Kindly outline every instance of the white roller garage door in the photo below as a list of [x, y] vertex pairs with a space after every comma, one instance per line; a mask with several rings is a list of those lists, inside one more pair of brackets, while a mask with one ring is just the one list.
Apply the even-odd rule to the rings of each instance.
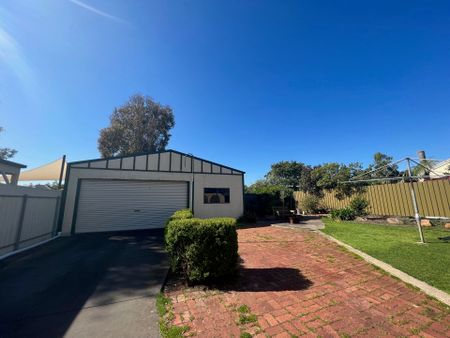
[[78, 201], [78, 206], [75, 229], [75, 233], [88, 232], [113, 231], [159, 228], [163, 228], [167, 219], [174, 211], [188, 207], [188, 182], [152, 181], [126, 180], [81, 180]]

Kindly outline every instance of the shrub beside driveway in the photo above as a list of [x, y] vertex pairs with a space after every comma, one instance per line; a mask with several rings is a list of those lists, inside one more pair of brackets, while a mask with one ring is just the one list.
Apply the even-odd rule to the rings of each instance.
[[371, 337], [386, 336], [404, 336], [445, 337], [450, 335], [450, 312], [439, 303], [382, 272], [316, 233], [285, 228], [259, 227], [238, 230], [239, 240], [239, 253], [242, 260], [238, 278], [234, 281], [211, 287], [186, 287], [174, 278], [169, 280], [164, 294], [172, 300], [173, 325], [188, 325], [189, 331], [185, 334], [195, 334], [200, 337], [260, 337], [275, 336], [279, 337], [308, 336], [314, 337], [363, 336]]
[[235, 275], [238, 259], [238, 247], [236, 225], [236, 220], [233, 218], [211, 218], [205, 219], [193, 218], [191, 210], [181, 210], [174, 213], [168, 222], [165, 232], [165, 239], [166, 249], [170, 257], [172, 271], [181, 273], [187, 281], [197, 283], [216, 279], [229, 277]]

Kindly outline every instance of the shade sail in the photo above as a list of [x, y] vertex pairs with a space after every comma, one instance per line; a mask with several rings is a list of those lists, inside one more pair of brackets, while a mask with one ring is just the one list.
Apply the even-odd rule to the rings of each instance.
[[64, 180], [67, 167], [67, 165], [62, 157], [50, 163], [40, 166], [40, 167], [21, 172], [19, 177], [19, 181], [36, 181], [45, 180], [47, 181], [52, 180], [59, 180], [61, 173], [61, 169], [64, 162], [63, 175], [62, 177]]

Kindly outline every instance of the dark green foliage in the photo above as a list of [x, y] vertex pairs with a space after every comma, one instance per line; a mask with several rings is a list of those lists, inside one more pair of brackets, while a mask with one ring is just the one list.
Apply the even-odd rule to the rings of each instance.
[[169, 298], [164, 295], [163, 293], [159, 293], [156, 298], [156, 305], [157, 311], [160, 317], [161, 317], [165, 316], [168, 312], [168, 307], [171, 306], [171, 302]]
[[243, 332], [240, 334], [240, 338], [251, 338], [253, 337], [250, 333], [246, 332]]
[[252, 194], [246, 193], [244, 196], [244, 204], [245, 214], [250, 214], [260, 217], [273, 214], [273, 208], [278, 207], [282, 205], [280, 198], [276, 195], [262, 194]]
[[248, 305], [244, 304], [240, 306], [237, 309], [238, 312], [243, 314], [246, 313], [250, 313], [250, 307], [249, 309]]
[[363, 216], [367, 214], [367, 207], [369, 206], [369, 202], [361, 196], [356, 196], [350, 203], [349, 207], [335, 210], [331, 211], [330, 215], [333, 220], [347, 221], [354, 220], [358, 216]]
[[245, 304], [243, 304], [236, 309], [239, 314], [238, 324], [240, 325], [244, 325], [249, 323], [253, 323], [257, 321], [257, 316], [254, 314], [250, 312], [250, 308]]
[[303, 199], [299, 201], [299, 206], [301, 210], [306, 212], [309, 213], [316, 213], [321, 209], [320, 204], [320, 199], [318, 196], [312, 195], [306, 195]]
[[173, 112], [169, 106], [164, 106], [157, 102], [153, 101], [150, 97], [141, 95], [134, 95], [125, 104], [118, 108], [115, 108], [110, 118], [110, 125], [100, 131], [100, 135], [98, 141], [98, 149], [103, 157], [109, 157], [118, 155], [122, 156], [142, 152], [150, 152], [163, 151], [168, 143], [170, 138], [170, 130], [174, 127], [175, 123]]
[[[246, 210], [254, 213], [259, 216], [266, 215], [272, 212], [273, 207], [282, 206], [288, 209], [295, 208], [292, 196], [293, 191], [301, 191], [309, 195], [313, 195], [319, 197], [323, 197], [326, 191], [330, 192], [333, 191], [336, 198], [340, 200], [363, 192], [370, 183], [366, 182], [356, 182], [364, 178], [390, 177], [400, 175], [397, 165], [387, 165], [392, 161], [392, 157], [380, 153], [374, 154], [374, 162], [367, 168], [363, 168], [359, 162], [345, 164], [332, 162], [314, 166], [295, 161], [283, 161], [272, 164], [271, 169], [265, 176], [265, 178], [257, 181], [246, 189], [246, 194], [256, 194], [259, 198], [247, 197], [245, 206]], [[381, 168], [380, 172], [369, 175], [367, 175], [370, 170]]]
[[173, 213], [171, 217], [170, 216], [169, 221], [179, 219], [188, 219], [193, 218], [193, 214], [191, 209], [182, 209]]
[[365, 178], [379, 178], [392, 177], [396, 177], [400, 175], [397, 165], [387, 165], [393, 161], [393, 157], [387, 155], [380, 152], [378, 152], [373, 155], [373, 163], [368, 167], [368, 171], [376, 170], [377, 169], [381, 169], [374, 173], [370, 174], [370, 177]]
[[156, 307], [160, 318], [159, 323], [160, 333], [163, 338], [180, 338], [184, 337], [184, 333], [188, 331], [189, 327], [187, 326], [175, 326], [171, 324], [174, 317], [173, 311], [173, 306], [171, 300], [162, 293], [159, 293], [156, 298]]
[[[17, 152], [17, 150], [9, 148], [0, 148], [0, 159], [2, 159], [6, 160], [13, 157]], [[5, 130], [1, 127], [0, 128], [0, 133]]]
[[353, 210], [356, 217], [357, 216], [362, 216], [367, 215], [367, 209], [369, 205], [369, 203], [366, 199], [361, 196], [356, 196], [350, 203], [349, 208]]
[[240, 313], [239, 315], [238, 324], [243, 325], [250, 323], [254, 323], [257, 322], [257, 317], [255, 314], [247, 313]]
[[308, 177], [312, 167], [306, 165], [303, 163], [295, 161], [282, 161], [271, 165], [270, 171], [266, 174], [265, 178], [268, 183], [273, 185], [279, 187], [280, 198], [281, 198], [284, 207], [291, 208], [295, 208], [295, 202], [293, 198], [293, 192], [299, 190], [300, 183], [303, 183], [304, 179]]
[[281, 186], [272, 183], [265, 179], [260, 179], [262, 180], [258, 180], [251, 185], [247, 187], [245, 187], [245, 193], [255, 194], [262, 195], [260, 194], [275, 195], [279, 195], [282, 188]]
[[300, 179], [304, 170], [308, 170], [308, 167], [304, 164], [299, 162], [293, 161], [282, 161], [272, 165], [270, 170], [266, 176], [266, 180], [272, 184], [281, 187], [286, 194], [291, 193], [296, 190], [298, 190], [298, 187]]
[[256, 223], [257, 219], [255, 215], [250, 213], [245, 213], [245, 214], [237, 219], [237, 222], [238, 224], [243, 223]]
[[315, 183], [317, 189], [321, 194], [324, 190], [329, 191], [335, 191], [335, 197], [339, 199], [343, 199], [355, 193], [361, 192], [365, 185], [352, 183], [353, 184], [343, 183], [362, 173], [362, 168], [360, 163], [351, 163], [347, 165], [336, 163], [325, 163], [325, 164], [315, 167], [311, 174], [311, 178]]
[[339, 220], [340, 210], [342, 209], [335, 209], [330, 211], [329, 217], [334, 220]]
[[246, 188], [244, 199], [244, 204], [245, 214], [249, 214], [261, 217], [264, 216], [273, 214], [273, 207], [277, 207], [282, 205], [283, 203], [281, 199], [281, 192], [282, 188], [269, 182], [266, 180], [258, 180], [253, 184]]
[[330, 217], [334, 220], [338, 220], [345, 221], [354, 220], [356, 217], [354, 210], [350, 208], [345, 208], [341, 209], [331, 210]]
[[181, 272], [186, 277], [189, 282], [198, 282], [231, 276], [235, 273], [237, 267], [238, 253], [238, 247], [236, 227], [236, 220], [232, 218], [217, 218], [205, 219], [189, 218], [187, 219], [174, 219], [168, 223], [165, 236], [166, 248], [170, 257], [172, 270]]

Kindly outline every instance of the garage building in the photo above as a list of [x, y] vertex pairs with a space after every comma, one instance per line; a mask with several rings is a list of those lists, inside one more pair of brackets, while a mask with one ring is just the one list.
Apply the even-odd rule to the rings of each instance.
[[168, 150], [163, 152], [139, 154], [121, 157], [88, 160], [68, 163], [68, 169], [66, 174], [61, 232], [66, 235], [76, 233], [163, 228], [166, 220], [174, 211], [185, 208], [191, 208], [195, 216], [200, 218], [217, 217], [240, 217], [243, 212], [244, 172], [236, 169], [173, 150]]

